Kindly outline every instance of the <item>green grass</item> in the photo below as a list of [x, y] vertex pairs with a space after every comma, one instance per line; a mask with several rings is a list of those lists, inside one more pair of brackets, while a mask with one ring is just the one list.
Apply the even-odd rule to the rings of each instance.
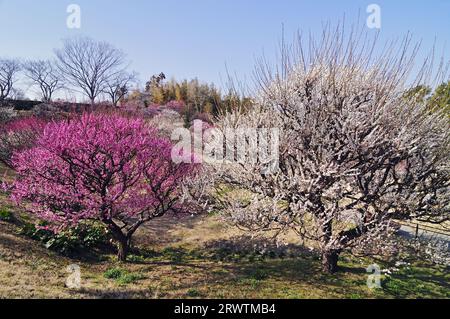
[[118, 279], [124, 275], [125, 273], [125, 271], [121, 269], [115, 268], [110, 268], [112, 269], [108, 269], [104, 274], [104, 277], [108, 279]]
[[253, 271], [252, 271], [250, 275], [252, 279], [259, 280], [264, 280], [268, 278], [270, 274], [271, 273], [263, 269], [257, 269]]
[[437, 268], [425, 267], [422, 265], [418, 265], [402, 270], [390, 276], [386, 276], [382, 282], [383, 292], [397, 298], [450, 298], [450, 284], [448, 270], [438, 267]]
[[200, 291], [194, 288], [191, 288], [187, 291], [186, 296], [189, 297], [194, 298], [199, 297], [203, 296], [202, 295]]
[[117, 268], [110, 268], [104, 273], [104, 277], [108, 279], [113, 279], [120, 285], [126, 285], [137, 282], [138, 281], [143, 279], [144, 277], [143, 275], [136, 273], [131, 273], [126, 270]]
[[143, 279], [144, 277], [143, 275], [136, 273], [126, 273], [117, 279], [117, 283], [120, 285], [126, 285], [131, 284]]
[[9, 210], [5, 208], [0, 207], [0, 219], [1, 221], [10, 222], [12, 221], [14, 217], [13, 213]]
[[244, 278], [239, 281], [239, 283], [245, 286], [248, 286], [254, 289], [256, 289], [261, 286], [262, 282], [260, 280], [253, 278]]

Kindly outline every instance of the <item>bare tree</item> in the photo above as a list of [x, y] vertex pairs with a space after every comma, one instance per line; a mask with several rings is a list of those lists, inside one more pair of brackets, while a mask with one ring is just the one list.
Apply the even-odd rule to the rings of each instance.
[[53, 94], [58, 90], [63, 87], [63, 83], [62, 78], [57, 69], [55, 68], [54, 63], [48, 60], [38, 60], [36, 61], [28, 61], [23, 64], [23, 68], [25, 72], [25, 74], [34, 84], [38, 85], [41, 92], [41, 97], [43, 102], [51, 102]]
[[[440, 115], [428, 113], [426, 103], [418, 99], [405, 99], [403, 95], [417, 49], [407, 37], [402, 44], [394, 44], [378, 55], [374, 54], [377, 40], [369, 41], [357, 33], [346, 37], [342, 30], [326, 29], [319, 41], [312, 38], [305, 48], [300, 36], [295, 47], [283, 49], [282, 66], [273, 71], [263, 61], [256, 72], [260, 93], [253, 109], [245, 113], [234, 112], [225, 115], [215, 124], [219, 129], [248, 128], [280, 128], [279, 156], [276, 160], [279, 170], [267, 174], [267, 162], [255, 161], [224, 162], [218, 169], [222, 189], [220, 199], [228, 217], [237, 224], [253, 231], [273, 229], [279, 232], [289, 229], [294, 229], [301, 239], [314, 242], [322, 257], [323, 270], [332, 273], [336, 271], [339, 255], [345, 250], [378, 253], [387, 247], [387, 239], [395, 229], [395, 220], [420, 219], [435, 222], [449, 221], [450, 215], [450, 129], [448, 120]], [[260, 140], [245, 138], [242, 143], [259, 145]], [[425, 65], [417, 80], [423, 81], [428, 69]], [[236, 149], [246, 147], [236, 142]]]
[[0, 59], [0, 101], [2, 101], [9, 97], [13, 90], [13, 87], [16, 80], [17, 73], [21, 70], [21, 66], [19, 61], [14, 59]]
[[128, 94], [131, 85], [136, 82], [137, 78], [136, 73], [129, 73], [124, 71], [119, 73], [107, 80], [104, 92], [106, 94], [110, 97], [111, 101], [114, 106], [117, 106], [120, 100]]
[[124, 70], [125, 58], [124, 53], [106, 42], [99, 42], [87, 37], [70, 38], [64, 41], [63, 48], [55, 50], [56, 55], [58, 59], [58, 67], [69, 83], [78, 88], [86, 95], [93, 105], [98, 95], [105, 91], [108, 81], [115, 77]]

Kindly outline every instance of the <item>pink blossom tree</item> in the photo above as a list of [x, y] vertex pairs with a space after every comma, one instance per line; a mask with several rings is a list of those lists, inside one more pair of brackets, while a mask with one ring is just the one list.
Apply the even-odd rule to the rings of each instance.
[[109, 230], [118, 246], [118, 259], [125, 262], [132, 236], [141, 225], [168, 212], [179, 212], [182, 208], [180, 203], [181, 185], [185, 179], [194, 173], [195, 167], [189, 164], [175, 164], [171, 159], [172, 146], [170, 142], [158, 136], [155, 130], [147, 127], [142, 120], [102, 114], [85, 114], [80, 118], [66, 122], [49, 124], [34, 148], [18, 153], [13, 157], [18, 177], [12, 188], [12, 197], [19, 203], [26, 201], [31, 202], [30, 210], [38, 217], [48, 222], [50, 228], [56, 231], [73, 226], [84, 220], [96, 220], [104, 223]]

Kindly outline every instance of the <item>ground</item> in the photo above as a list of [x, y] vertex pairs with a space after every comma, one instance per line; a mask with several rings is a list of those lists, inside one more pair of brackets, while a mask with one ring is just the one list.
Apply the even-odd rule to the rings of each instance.
[[[220, 298], [450, 298], [450, 276], [447, 269], [419, 262], [398, 271], [389, 276], [382, 275], [382, 289], [368, 289], [366, 267], [375, 261], [384, 268], [390, 266], [382, 261], [370, 259], [360, 259], [346, 255], [340, 261], [341, 272], [332, 276], [321, 272], [319, 259], [307, 249], [295, 244], [279, 247], [264, 239], [253, 240], [240, 231], [226, 224], [217, 215], [195, 217], [187, 216], [178, 218], [166, 217], [151, 222], [138, 232], [133, 246], [140, 248], [134, 252], [127, 263], [117, 263], [112, 253], [95, 253], [75, 259], [64, 257], [47, 249], [40, 243], [18, 233], [17, 225], [7, 221], [0, 221], [0, 298]], [[69, 274], [66, 267], [75, 263], [81, 267], [81, 289], [69, 289], [64, 285]], [[3, 209], [15, 210], [14, 206], [5, 203], [8, 199], [0, 196]]]

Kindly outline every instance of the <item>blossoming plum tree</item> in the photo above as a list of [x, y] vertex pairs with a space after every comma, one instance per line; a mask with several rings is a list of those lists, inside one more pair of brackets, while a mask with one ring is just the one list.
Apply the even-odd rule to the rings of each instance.
[[[332, 273], [337, 270], [339, 256], [344, 250], [358, 251], [365, 255], [390, 250], [388, 239], [398, 225], [395, 221], [413, 219], [436, 223], [450, 220], [449, 161], [450, 132], [448, 119], [437, 113], [430, 113], [426, 104], [417, 99], [405, 99], [403, 93], [407, 90], [416, 50], [409, 50], [409, 38], [399, 45], [376, 51], [376, 40], [372, 41], [368, 36], [357, 32], [349, 36], [337, 29], [326, 28], [319, 40], [313, 38], [305, 45], [300, 38], [293, 49], [283, 48], [283, 64], [274, 71], [263, 62], [257, 72], [261, 90], [254, 107], [246, 113], [234, 112], [222, 116], [215, 125], [221, 130], [245, 128], [279, 128], [281, 133], [278, 163], [279, 170], [267, 175], [265, 162], [245, 161], [224, 165], [219, 169], [220, 183], [242, 192], [242, 196], [231, 195], [222, 199], [225, 210], [232, 221], [253, 231], [273, 229], [279, 231], [290, 229], [295, 231], [301, 239], [316, 243], [315, 247], [321, 255], [324, 271]], [[425, 64], [417, 79], [416, 83], [424, 82], [431, 66]], [[245, 149], [246, 140], [242, 139], [239, 149]]]
[[132, 236], [141, 225], [168, 212], [178, 212], [183, 208], [180, 203], [181, 185], [184, 179], [194, 174], [195, 166], [188, 164], [175, 164], [171, 159], [172, 143], [158, 136], [156, 130], [147, 127], [142, 120], [102, 114], [85, 114], [77, 119], [48, 125], [34, 148], [18, 153], [13, 157], [18, 177], [12, 188], [12, 197], [18, 202], [31, 201], [30, 211], [38, 217], [48, 222], [50, 228], [56, 231], [73, 226], [84, 220], [96, 220], [105, 224], [118, 246], [118, 259], [122, 261], [126, 260]]

